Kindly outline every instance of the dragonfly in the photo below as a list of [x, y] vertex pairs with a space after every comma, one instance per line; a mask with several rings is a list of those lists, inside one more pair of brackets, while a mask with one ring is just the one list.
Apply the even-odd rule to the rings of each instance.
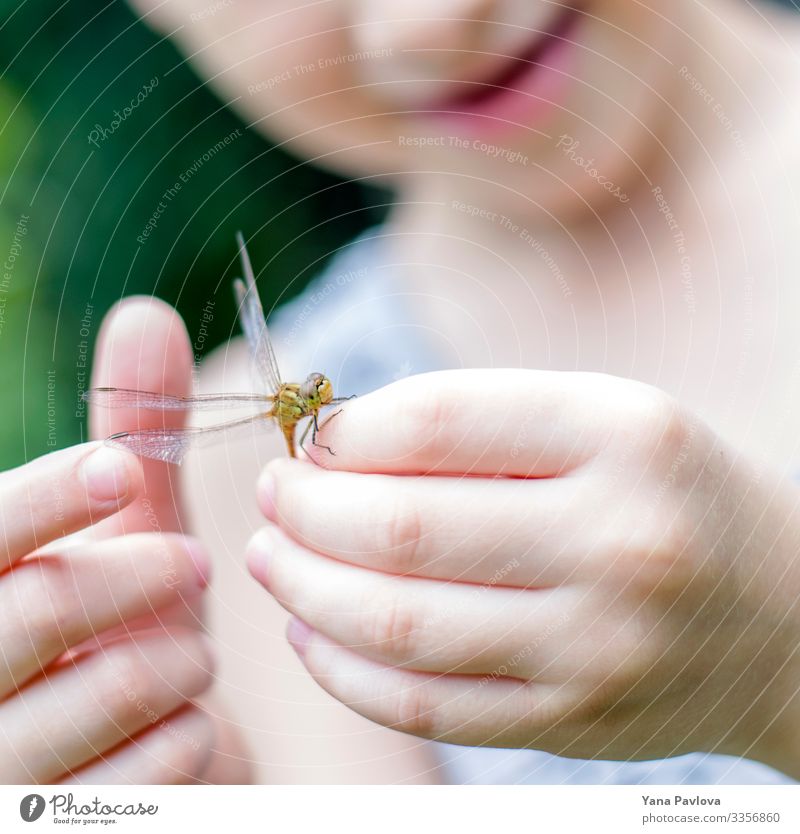
[[[82, 394], [84, 401], [108, 408], [132, 408], [150, 410], [183, 411], [259, 407], [261, 411], [255, 415], [206, 427], [160, 428], [119, 432], [108, 437], [105, 442], [109, 445], [122, 448], [142, 457], [180, 465], [191, 448], [209, 444], [237, 434], [248, 434], [264, 425], [277, 424], [283, 434], [289, 455], [296, 458], [295, 432], [297, 424], [310, 417], [299, 443], [302, 448], [310, 428], [312, 432], [312, 444], [335, 454], [331, 448], [315, 442], [320, 427], [319, 412], [325, 406], [343, 402], [353, 397], [335, 397], [331, 381], [322, 373], [310, 373], [302, 383], [286, 383], [282, 381], [243, 235], [238, 231], [236, 238], [245, 280], [235, 279], [233, 286], [241, 326], [247, 341], [256, 381], [257, 393], [214, 393], [182, 397], [132, 389], [109, 387], [91, 388]], [[337, 411], [327, 417], [322, 425], [336, 415]]]

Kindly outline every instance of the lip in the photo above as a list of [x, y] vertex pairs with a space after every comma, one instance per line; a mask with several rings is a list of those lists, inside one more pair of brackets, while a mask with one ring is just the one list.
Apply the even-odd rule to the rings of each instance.
[[453, 126], [471, 133], [495, 135], [523, 127], [535, 127], [562, 98], [570, 80], [569, 73], [576, 57], [577, 47], [573, 37], [583, 15], [577, 6], [569, 6], [555, 18], [547, 31], [538, 32], [523, 52], [508, 60], [491, 78], [465, 83], [468, 89], [463, 93], [438, 102], [428, 112], [439, 120], [444, 119]]

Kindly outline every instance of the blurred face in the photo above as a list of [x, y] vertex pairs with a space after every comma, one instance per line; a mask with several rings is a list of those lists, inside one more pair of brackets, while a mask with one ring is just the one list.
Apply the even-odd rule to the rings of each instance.
[[[432, 190], [446, 176], [447, 193], [480, 200], [487, 181], [496, 193], [534, 195], [538, 206], [557, 211], [580, 199], [602, 203], [612, 186], [624, 193], [648, 152], [676, 78], [674, 54], [688, 38], [679, 36], [687, 3], [664, 4], [624, 0], [398, 0], [193, 0], [136, 0], [143, 13], [152, 3], [166, 32], [182, 26], [176, 36], [198, 70], [266, 134], [303, 156], [340, 172], [392, 179], [400, 189], [425, 179]], [[598, 176], [586, 176], [586, 162]]]

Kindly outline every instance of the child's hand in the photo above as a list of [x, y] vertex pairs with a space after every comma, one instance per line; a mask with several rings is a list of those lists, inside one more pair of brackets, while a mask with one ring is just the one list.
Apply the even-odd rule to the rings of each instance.
[[347, 404], [317, 438], [337, 454], [312, 449], [319, 466], [282, 459], [269, 464], [259, 485], [259, 503], [272, 524], [253, 538], [248, 556], [251, 571], [295, 617], [289, 635], [311, 674], [335, 697], [379, 723], [426, 737], [464, 744], [538, 748], [574, 757], [653, 758], [706, 749], [746, 755], [797, 770], [797, 695], [800, 685], [797, 552], [800, 533], [795, 487], [770, 483], [663, 393], [642, 384], [602, 375], [509, 370], [439, 372], [410, 378]]
[[[184, 536], [176, 480], [170, 467], [92, 443], [48, 455], [21, 468], [0, 474], [0, 763], [0, 782], [184, 782], [207, 778], [220, 742], [214, 719], [191, 701], [212, 683], [212, 652], [202, 632], [201, 605], [209, 564], [199, 542]], [[97, 342], [92, 383], [185, 393], [190, 386], [192, 355], [183, 323], [169, 306], [152, 299], [130, 299], [117, 306], [105, 321]], [[91, 414], [92, 436], [99, 437], [134, 426], [159, 425], [163, 414], [97, 410]]]
[[[176, 534], [142, 533], [96, 541], [52, 542], [117, 513], [142, 492], [142, 472], [135, 457], [91, 443], [54, 453], [0, 475], [0, 648], [0, 783], [54, 782], [113, 749], [104, 762], [93, 766], [93, 781], [106, 781], [122, 774], [133, 780], [148, 773], [147, 753], [164, 755], [172, 732], [205, 740], [204, 719], [183, 708], [210, 684], [209, 653], [201, 633], [185, 628], [131, 631], [128, 626], [142, 617], [163, 614], [171, 604], [199, 595], [206, 584], [207, 561], [196, 543]], [[130, 736], [142, 732], [139, 751], [131, 744], [115, 749]], [[185, 743], [184, 765], [188, 765], [193, 755]], [[78, 650], [69, 661], [61, 656], [73, 648]], [[142, 769], [130, 766], [139, 758]]]

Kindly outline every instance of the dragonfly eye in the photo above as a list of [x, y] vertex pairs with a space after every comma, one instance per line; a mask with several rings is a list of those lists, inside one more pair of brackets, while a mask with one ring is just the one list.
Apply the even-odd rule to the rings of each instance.
[[333, 390], [331, 382], [325, 377], [324, 376], [317, 384], [318, 394], [322, 403], [329, 403], [333, 398]]
[[304, 400], [316, 400], [320, 395], [320, 387], [325, 378], [321, 373], [311, 373], [301, 385], [299, 393]]

